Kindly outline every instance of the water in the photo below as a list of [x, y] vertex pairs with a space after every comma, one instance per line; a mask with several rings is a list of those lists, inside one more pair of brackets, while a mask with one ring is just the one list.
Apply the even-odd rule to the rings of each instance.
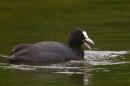
[[[21, 0], [17, 1], [13, 0], [12, 1], [8, 0], [2, 0], [0, 4], [1, 11], [0, 16], [0, 76], [0, 86], [129, 86], [130, 84], [130, 41], [130, 4], [129, 0], [81, 0], [80, 1], [76, 0], [36, 0], [38, 1], [32, 0]], [[84, 60], [77, 61], [73, 60], [72, 61], [55, 63], [50, 64], [38, 63], [12, 63], [5, 59], [9, 56], [10, 52], [11, 54], [12, 49], [15, 45], [27, 43], [35, 43], [46, 40], [49, 41], [49, 40], [56, 41], [67, 44], [67, 37], [70, 31], [76, 28], [81, 28], [87, 32], [89, 37], [94, 41], [95, 45], [90, 45], [93, 50], [89, 50], [83, 46], [85, 50], [85, 55]]]
[[[66, 62], [54, 63], [50, 64], [36, 63], [21, 63], [17, 64], [19, 63], [16, 64], [12, 63], [14, 64], [8, 63], [0, 63], [1, 66], [0, 67], [4, 69], [19, 69], [25, 71], [35, 70], [41, 68], [57, 69], [76, 69], [85, 68], [87, 67], [82, 67], [83, 65], [87, 66], [85, 65], [90, 65], [94, 66], [99, 65], [112, 65], [121, 64], [125, 64], [129, 63], [129, 59], [128, 61], [124, 59], [127, 59], [123, 56], [130, 53], [129, 51], [85, 51], [85, 60], [81, 61], [83, 60], [79, 61], [73, 60]], [[4, 58], [8, 57], [9, 56], [3, 55], [0, 56]], [[60, 73], [66, 73], [64, 72], [57, 72]], [[81, 65], [82, 63], [82, 66], [77, 66], [80, 65]], [[28, 64], [30, 65], [25, 65]], [[69, 73], [68, 71], [67, 73]], [[118, 58], [119, 57], [121, 58]], [[71, 72], [70, 73], [71, 75]]]
[[[27, 63], [0, 63], [0, 68], [2, 71], [6, 71], [6, 73], [8, 76], [9, 73], [10, 78], [7, 76], [9, 79], [9, 81], [3, 81], [2, 84], [5, 85], [21, 85], [27, 86], [31, 85], [35, 86], [36, 85], [43, 85], [41, 86], [47, 85], [45, 86], [54, 85], [54, 86], [61, 85], [72, 86], [72, 85], [76, 86], [89, 85], [99, 86], [100, 85], [106, 85], [108, 86], [113, 85], [117, 85], [119, 82], [121, 86], [122, 85], [129, 85], [129, 77], [126, 77], [130, 75], [130, 68], [129, 70], [130, 62], [126, 56], [129, 55], [130, 52], [128, 51], [85, 51], [85, 60], [83, 61], [76, 61], [74, 60], [66, 62], [49, 64], [45, 64]], [[4, 55], [0, 55], [4, 58], [6, 58], [6, 56]]]

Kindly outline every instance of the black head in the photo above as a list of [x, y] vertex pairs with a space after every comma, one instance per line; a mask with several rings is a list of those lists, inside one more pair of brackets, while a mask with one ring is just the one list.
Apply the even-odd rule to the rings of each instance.
[[91, 49], [89, 45], [88, 46], [88, 42], [92, 43], [93, 45], [94, 43], [88, 36], [86, 32], [81, 29], [76, 29], [74, 30], [69, 34], [68, 39], [68, 43], [69, 47], [77, 47], [81, 46], [81, 44], [87, 45], [86, 46], [90, 49]]

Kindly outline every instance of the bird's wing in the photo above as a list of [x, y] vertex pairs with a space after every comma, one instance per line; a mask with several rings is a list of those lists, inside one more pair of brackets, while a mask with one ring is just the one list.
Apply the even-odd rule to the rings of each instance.
[[16, 52], [18, 52], [18, 51], [32, 46], [32, 44], [20, 44], [16, 46], [13, 48], [13, 52], [9, 55], [11, 55]]

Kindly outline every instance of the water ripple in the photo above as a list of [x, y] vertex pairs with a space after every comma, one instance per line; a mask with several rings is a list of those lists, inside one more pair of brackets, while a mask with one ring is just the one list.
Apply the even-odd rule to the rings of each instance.
[[85, 51], [85, 61], [83, 62], [88, 63], [92, 65], [110, 65], [123, 64], [130, 63], [130, 61], [126, 60], [124, 59], [126, 59], [124, 55], [127, 54], [129, 54], [129, 51]]
[[[0, 63], [0, 68], [5, 69], [18, 69], [26, 71], [34, 70], [39, 69], [45, 68], [48, 69], [52, 69], [67, 70], [75, 69], [88, 71], [88, 72], [94, 69], [89, 68], [91, 69], [87, 68], [88, 66], [103, 65], [113, 65], [122, 64], [126, 64], [130, 63], [129, 61], [125, 60], [125, 56], [123, 55], [128, 54], [129, 54], [129, 51], [85, 51], [85, 60], [78, 61], [74, 60], [67, 62], [54, 64], [48, 65], [39, 65], [41, 66], [37, 65], [39, 66], [35, 65], [31, 65], [29, 64], [27, 65], [23, 63], [19, 64], [4, 63]], [[82, 74], [82, 72], [78, 72], [62, 71], [64, 72], [59, 71], [54, 73], [64, 73], [69, 74], [67, 73], [74, 74]], [[6, 58], [7, 56], [8, 55], [1, 54], [0, 56]], [[108, 71], [109, 70], [103, 69], [104, 71]]]

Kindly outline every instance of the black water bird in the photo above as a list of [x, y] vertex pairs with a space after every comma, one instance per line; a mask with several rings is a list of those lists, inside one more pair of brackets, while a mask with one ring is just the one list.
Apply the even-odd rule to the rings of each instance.
[[70, 33], [68, 37], [68, 46], [67, 46], [63, 44], [58, 42], [48, 41], [41, 42], [34, 44], [22, 44], [18, 45], [13, 48], [13, 51], [7, 59], [11, 61], [20, 62], [58, 62], [67, 60], [76, 59], [83, 59], [84, 57], [84, 51], [81, 45], [82, 44], [83, 44], [89, 48], [90, 49], [91, 49], [89, 45], [88, 46], [88, 42], [92, 43], [93, 45], [94, 43], [88, 36], [86, 32], [81, 29], [76, 29], [71, 32]]

